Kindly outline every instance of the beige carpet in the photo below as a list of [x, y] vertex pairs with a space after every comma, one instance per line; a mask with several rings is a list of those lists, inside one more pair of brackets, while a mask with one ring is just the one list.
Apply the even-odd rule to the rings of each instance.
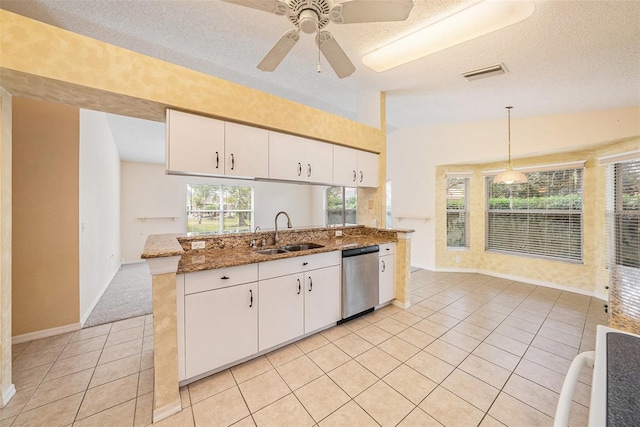
[[124, 264], [114, 277], [98, 303], [82, 327], [88, 327], [152, 313], [151, 278], [147, 263]]

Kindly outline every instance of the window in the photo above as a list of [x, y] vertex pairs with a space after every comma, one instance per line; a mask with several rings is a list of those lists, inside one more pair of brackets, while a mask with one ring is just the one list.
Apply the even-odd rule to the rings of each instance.
[[187, 233], [215, 233], [252, 231], [253, 219], [253, 188], [249, 187], [214, 185], [205, 184], [188, 184], [187, 189]]
[[486, 203], [486, 250], [542, 257], [566, 261], [582, 261], [582, 234], [583, 168], [569, 169], [526, 173], [529, 183], [515, 185], [493, 184], [493, 177], [486, 177], [487, 198]]
[[604, 164], [610, 164], [607, 176], [608, 180], [607, 191], [606, 210], [607, 226], [606, 231], [607, 249], [609, 256], [608, 267], [610, 271], [610, 288], [609, 301], [613, 302], [610, 307], [612, 325], [617, 326], [636, 323], [640, 320], [640, 291], [637, 286], [640, 281], [640, 161], [637, 157], [628, 161], [619, 160], [615, 158], [605, 160]]
[[357, 224], [357, 188], [339, 187], [329, 187], [326, 191], [326, 222], [327, 226], [332, 225], [338, 225]]
[[469, 178], [463, 177], [446, 177], [446, 200], [447, 222], [447, 248], [469, 248], [468, 229], [468, 213], [467, 198], [469, 182]]
[[615, 227], [615, 264], [628, 267], [640, 268], [640, 160], [629, 162], [614, 164], [614, 181], [615, 203], [614, 207]]

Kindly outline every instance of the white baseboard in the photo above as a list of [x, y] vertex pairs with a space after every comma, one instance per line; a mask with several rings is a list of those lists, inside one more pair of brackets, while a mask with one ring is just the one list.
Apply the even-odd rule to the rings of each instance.
[[180, 399], [172, 404], [165, 406], [161, 408], [154, 409], [153, 414], [153, 423], [155, 423], [179, 412], [182, 410], [182, 405]]
[[437, 268], [431, 271], [441, 272], [464, 273], [476, 273], [494, 277], [502, 278], [519, 282], [546, 287], [593, 297], [602, 298], [594, 291], [590, 291], [574, 287], [559, 284], [551, 282], [542, 281], [534, 279], [495, 272], [486, 270], [478, 269], [448, 268]]
[[122, 260], [121, 265], [124, 265], [139, 264], [147, 262], [143, 259], [139, 259], [141, 260]]
[[85, 313], [81, 313], [80, 322], [81, 326], [83, 326], [93, 310], [101, 298], [115, 276], [119, 270], [122, 264], [120, 264], [111, 275], [111, 277], [106, 282], [101, 289], [88, 308]]
[[81, 329], [81, 323], [75, 323], [59, 327], [38, 331], [28, 333], [20, 335], [12, 336], [12, 344], [16, 344], [31, 341], [56, 335], [64, 333], [71, 332]]
[[11, 384], [8, 389], [3, 392], [2, 395], [2, 405], [3, 407], [7, 405], [7, 404], [16, 393], [16, 389], [14, 384]]
[[409, 301], [402, 303], [395, 299], [391, 301], [391, 305], [393, 305], [400, 308], [405, 309], [409, 308], [411, 306], [411, 302]]

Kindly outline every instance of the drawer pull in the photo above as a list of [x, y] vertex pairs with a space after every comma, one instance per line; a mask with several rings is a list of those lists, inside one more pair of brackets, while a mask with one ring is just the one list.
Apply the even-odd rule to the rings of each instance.
[[222, 275], [221, 280], [227, 280], [230, 278], [227, 276], [223, 276]]
[[383, 259], [382, 261], [382, 265], [383, 269], [382, 267], [382, 272], [385, 272], [386, 268], [386, 265]]
[[250, 303], [249, 307], [251, 308], [253, 305], [253, 295], [252, 290], [249, 290], [250, 294]]
[[306, 266], [308, 265], [308, 262], [302, 262], [304, 263], [301, 265]]
[[312, 278], [311, 277], [307, 277], [309, 278], [309, 292], [313, 291], [312, 290], [313, 285], [312, 280]]
[[301, 284], [300, 279], [297, 279], [298, 285], [298, 290], [297, 294], [299, 295], [301, 292]]

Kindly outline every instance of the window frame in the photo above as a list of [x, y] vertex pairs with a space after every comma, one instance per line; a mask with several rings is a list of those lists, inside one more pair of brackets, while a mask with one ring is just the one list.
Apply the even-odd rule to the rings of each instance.
[[613, 263], [618, 266], [633, 268], [640, 268], [640, 263], [637, 265], [629, 265], [623, 261], [625, 252], [622, 248], [622, 242], [628, 234], [622, 230], [622, 220], [637, 217], [636, 221], [640, 222], [640, 210], [624, 209], [624, 202], [625, 191], [624, 184], [624, 168], [628, 167], [633, 168], [636, 173], [640, 168], [640, 160], [632, 160], [632, 161], [613, 163], [613, 191], [614, 195], [613, 200], [614, 204], [613, 209], [614, 232], [613, 251]]
[[[326, 227], [335, 226], [357, 225], [357, 187], [331, 186], [325, 189], [324, 194], [324, 200], [325, 212], [324, 217]], [[330, 223], [329, 216], [331, 212], [340, 212], [337, 210], [329, 209], [329, 201], [328, 199], [329, 191], [335, 188], [341, 188], [342, 205], [342, 209], [340, 211], [342, 215], [342, 223]], [[356, 204], [354, 209], [347, 209], [345, 199], [346, 201], [346, 194], [347, 190], [351, 191], [355, 191]], [[355, 214], [356, 223], [346, 223], [347, 215], [347, 211], [353, 211]]]
[[[585, 174], [584, 162], [579, 167], [575, 164], [557, 165], [546, 167], [540, 167], [522, 171], [529, 179], [529, 174], [538, 173], [554, 173], [566, 171], [581, 170], [579, 188], [575, 188], [572, 194], [580, 196], [579, 204], [581, 209], [512, 209], [490, 209], [490, 202], [492, 194], [493, 175], [485, 176], [485, 252], [504, 254], [529, 258], [534, 258], [573, 264], [584, 264], [584, 196]], [[526, 222], [533, 220], [556, 216], [564, 216], [568, 224], [575, 223], [573, 216], [579, 216], [579, 247], [574, 251], [567, 249], [563, 257], [560, 253], [548, 253], [532, 252], [531, 249], [537, 246], [528, 244], [528, 250], [514, 250], [515, 244], [511, 245], [513, 250], [492, 247], [492, 241], [497, 240], [492, 232], [493, 219], [491, 214], [505, 214], [515, 217], [519, 214], [523, 216]], [[529, 186], [530, 182], [523, 184], [511, 184], [509, 189], [520, 189], [524, 186]], [[553, 242], [544, 239], [542, 243], [549, 247], [553, 246]], [[571, 254], [579, 252], [579, 256]], [[568, 232], [570, 225], [566, 225]], [[526, 199], [533, 198], [529, 195]]]
[[[225, 234], [247, 232], [251, 232], [254, 223], [255, 215], [255, 189], [251, 186], [199, 183], [187, 183], [186, 226], [187, 233], [196, 235], [199, 234]], [[189, 198], [192, 186], [202, 186], [205, 185], [211, 187], [218, 193], [219, 205], [218, 209], [204, 209], [195, 210], [189, 202]], [[190, 230], [189, 221], [193, 211], [206, 212], [216, 214], [219, 218], [217, 230], [210, 230], [196, 231]], [[250, 198], [251, 209], [229, 209], [227, 205], [228, 189], [239, 188], [250, 189], [251, 193]], [[249, 212], [249, 228], [240, 230], [225, 229], [225, 216], [232, 212], [236, 213], [243, 212]]]
[[[445, 203], [446, 237], [447, 250], [457, 251], [458, 250], [469, 250], [470, 246], [470, 218], [469, 199], [470, 177], [471, 176], [448, 174], [445, 179], [445, 186], [446, 190], [445, 195]], [[463, 214], [464, 220], [464, 225], [463, 229], [464, 235], [464, 245], [450, 245], [449, 240], [449, 214]], [[448, 201], [451, 200], [449, 196], [449, 180], [463, 180], [464, 186], [464, 209], [450, 209], [448, 206]]]

